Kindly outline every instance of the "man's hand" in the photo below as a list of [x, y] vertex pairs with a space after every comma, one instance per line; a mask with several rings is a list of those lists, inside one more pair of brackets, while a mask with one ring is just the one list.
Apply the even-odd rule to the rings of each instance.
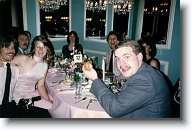
[[98, 78], [97, 73], [93, 68], [90, 70], [85, 70], [84, 65], [82, 67], [83, 72], [85, 76], [86, 77], [91, 80], [93, 81], [94, 80]]

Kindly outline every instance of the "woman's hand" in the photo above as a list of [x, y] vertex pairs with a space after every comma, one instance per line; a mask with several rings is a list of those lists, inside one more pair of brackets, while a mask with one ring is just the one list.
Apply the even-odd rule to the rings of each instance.
[[52, 104], [53, 102], [53, 100], [49, 99], [47, 101], [51, 102]]

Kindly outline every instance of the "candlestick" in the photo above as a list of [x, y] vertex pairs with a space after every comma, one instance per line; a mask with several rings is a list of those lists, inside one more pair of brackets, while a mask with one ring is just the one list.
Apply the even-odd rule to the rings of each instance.
[[105, 60], [103, 58], [102, 63], [103, 76], [103, 83], [105, 80]]

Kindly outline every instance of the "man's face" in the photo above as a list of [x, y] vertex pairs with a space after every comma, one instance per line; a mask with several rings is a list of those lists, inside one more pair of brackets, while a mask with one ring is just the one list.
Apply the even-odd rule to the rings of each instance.
[[5, 62], [9, 62], [9, 61], [13, 60], [15, 52], [15, 47], [13, 42], [11, 42], [10, 46], [7, 48], [3, 47], [2, 49], [1, 47], [0, 54], [0, 59]]
[[110, 35], [108, 39], [108, 43], [111, 49], [114, 50], [115, 49], [115, 45], [116, 45], [118, 41], [116, 35], [112, 34], [113, 35]]
[[22, 50], [26, 50], [28, 47], [29, 39], [26, 35], [22, 34], [21, 33], [18, 37], [18, 40], [19, 46]]
[[137, 55], [133, 53], [135, 52], [133, 52], [131, 47], [122, 47], [115, 50], [115, 57], [117, 61], [117, 66], [118, 68], [121, 72], [124, 77], [128, 78], [134, 74], [136, 73], [142, 62], [142, 58], [143, 58], [142, 54], [140, 53]]

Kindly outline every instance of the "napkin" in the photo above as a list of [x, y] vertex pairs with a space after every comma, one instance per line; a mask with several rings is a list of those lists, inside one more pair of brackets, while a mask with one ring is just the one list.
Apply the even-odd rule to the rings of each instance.
[[53, 68], [52, 68], [48, 70], [48, 73], [54, 75], [58, 70], [59, 69]]
[[56, 86], [55, 88], [57, 91], [66, 90], [70, 89], [71, 86], [70, 85], [66, 85], [63, 81], [62, 83]]

